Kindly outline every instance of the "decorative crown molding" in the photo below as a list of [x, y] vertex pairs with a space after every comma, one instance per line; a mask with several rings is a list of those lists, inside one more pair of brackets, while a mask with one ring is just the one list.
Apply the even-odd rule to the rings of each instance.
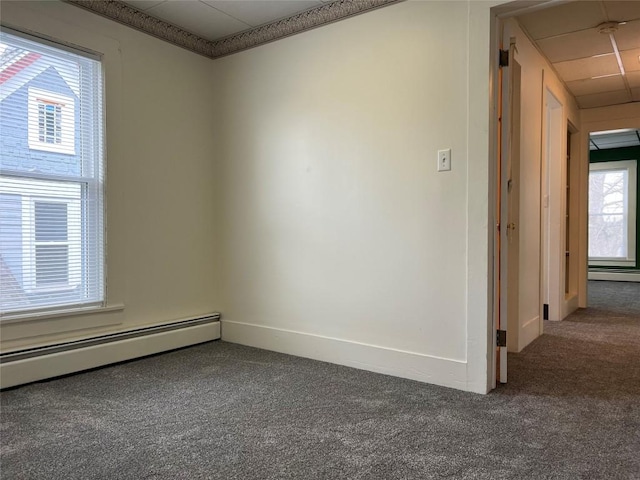
[[83, 8], [176, 45], [213, 59], [219, 58], [315, 28], [375, 9], [399, 2], [404, 0], [337, 0], [277, 21], [248, 30], [214, 41], [208, 40], [186, 31], [174, 25], [149, 15], [118, 0], [62, 0], [68, 3]]

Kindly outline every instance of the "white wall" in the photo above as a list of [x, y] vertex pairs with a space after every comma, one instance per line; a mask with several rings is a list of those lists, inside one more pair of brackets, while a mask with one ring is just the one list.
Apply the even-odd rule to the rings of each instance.
[[[216, 61], [222, 118], [217, 128], [222, 150], [222, 171], [224, 306], [222, 339], [466, 389], [487, 391], [488, 297], [488, 156], [489, 2], [405, 2]], [[436, 151], [443, 148], [452, 148], [452, 172], [436, 173]]]
[[20, 29], [39, 32], [56, 39], [103, 53], [105, 74], [107, 175], [107, 244], [108, 304], [115, 309], [89, 315], [61, 317], [44, 321], [26, 321], [1, 325], [2, 351], [29, 346], [198, 316], [220, 309], [216, 236], [218, 221], [215, 208], [216, 164], [216, 146], [211, 134], [215, 114], [210, 60], [133, 30], [71, 5], [58, 2], [4, 2], [0, 5], [3, 24]]
[[[37, 31], [105, 53], [107, 99], [109, 304], [116, 308], [107, 313], [2, 327], [4, 349], [189, 317], [220, 309], [224, 316], [224, 339], [484, 393], [491, 387], [490, 361], [495, 334], [491, 325], [491, 239], [493, 232], [489, 152], [491, 131], [490, 8], [503, 1], [405, 2], [213, 62], [63, 3], [2, 2], [2, 22]], [[452, 147], [453, 171], [436, 173], [436, 150]], [[62, 334], [43, 335], [53, 324]], [[224, 159], [219, 171], [216, 156]]]

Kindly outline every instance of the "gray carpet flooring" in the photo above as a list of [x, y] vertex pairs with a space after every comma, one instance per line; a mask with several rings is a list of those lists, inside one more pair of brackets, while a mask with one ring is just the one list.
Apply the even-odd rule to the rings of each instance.
[[519, 354], [509, 355], [510, 383], [484, 396], [221, 342], [210, 343], [50, 381], [15, 388], [1, 393], [1, 479], [14, 479], [536, 479], [640, 479], [640, 284], [591, 283], [590, 292], [594, 305], [559, 323], [545, 322], [546, 333]]

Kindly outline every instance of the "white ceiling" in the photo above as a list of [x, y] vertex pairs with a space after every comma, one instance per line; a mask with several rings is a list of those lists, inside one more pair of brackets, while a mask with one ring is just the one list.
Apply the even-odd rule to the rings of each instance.
[[322, 5], [334, 0], [129, 0], [125, 3], [147, 14], [165, 21], [208, 40], [213, 41], [265, 24], [273, 22]]
[[635, 129], [624, 129], [620, 130], [603, 132], [595, 132], [590, 135], [590, 150], [598, 150], [634, 146], [640, 146], [640, 131]]
[[[640, 1], [573, 1], [518, 16], [518, 22], [547, 58], [576, 99], [580, 108], [591, 108], [608, 105], [640, 101]], [[598, 27], [607, 22], [614, 22], [614, 31], [610, 34], [601, 33]]]

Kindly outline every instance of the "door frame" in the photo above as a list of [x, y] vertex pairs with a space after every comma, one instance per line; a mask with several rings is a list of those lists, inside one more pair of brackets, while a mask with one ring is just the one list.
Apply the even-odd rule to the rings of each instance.
[[[489, 137], [489, 205], [494, 206], [499, 206], [502, 200], [500, 194], [501, 182], [497, 181], [499, 173], [498, 155], [500, 154], [499, 137], [498, 133], [499, 127], [498, 117], [500, 80], [499, 69], [498, 52], [502, 47], [502, 35], [505, 21], [511, 17], [551, 7], [563, 2], [563, 0], [541, 0], [533, 2], [519, 0], [513, 2], [496, 5], [490, 9], [490, 88], [489, 92], [490, 102]], [[495, 388], [498, 380], [498, 367], [500, 360], [496, 346], [496, 334], [499, 324], [499, 310], [502, 297], [508, 297], [508, 284], [500, 281], [497, 270], [501, 267], [498, 261], [501, 247], [505, 248], [497, 239], [501, 207], [490, 208], [489, 217], [490, 235], [489, 234], [490, 250], [493, 254], [492, 266], [490, 270], [492, 277], [489, 285], [492, 289], [489, 296], [491, 300], [491, 314], [489, 318], [489, 336], [490, 340], [488, 360], [487, 364], [488, 372], [487, 376], [489, 388]], [[540, 314], [540, 333], [542, 333], [542, 310]], [[586, 286], [586, 276], [584, 282]]]
[[[588, 280], [588, 200], [589, 178], [589, 135], [594, 132], [627, 128], [640, 129], [640, 105], [636, 103], [623, 104], [586, 110], [581, 112], [581, 128], [579, 134], [580, 153], [579, 162], [579, 180], [580, 196], [578, 220], [579, 224], [578, 267], [578, 306], [585, 309], [588, 304], [588, 294], [587, 290]], [[640, 231], [636, 231], [636, 235], [640, 235]], [[635, 213], [640, 216], [640, 211]], [[636, 252], [637, 256], [640, 252]]]
[[[562, 320], [562, 294], [564, 290], [560, 285], [563, 265], [560, 248], [564, 244], [561, 240], [563, 229], [562, 221], [564, 209], [561, 204], [565, 198], [558, 194], [562, 188], [562, 169], [550, 169], [550, 163], [562, 162], [566, 127], [564, 119], [564, 106], [551, 89], [543, 83], [542, 139], [541, 184], [541, 282], [540, 300], [542, 305], [548, 305], [548, 317], [552, 320]], [[541, 324], [540, 333], [542, 333], [542, 312], [540, 312]]]

